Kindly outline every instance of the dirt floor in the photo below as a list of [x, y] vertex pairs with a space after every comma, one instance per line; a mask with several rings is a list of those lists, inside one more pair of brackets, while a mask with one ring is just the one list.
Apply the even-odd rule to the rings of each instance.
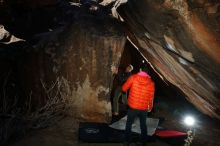
[[[66, 117], [52, 126], [44, 129], [38, 130], [33, 130], [29, 132], [22, 138], [15, 140], [8, 145], [10, 146], [78, 146], [117, 146], [124, 145], [121, 143], [85, 143], [78, 140], [78, 133], [79, 121], [72, 117]], [[197, 114], [197, 119], [196, 126], [194, 127], [196, 131], [195, 136], [191, 145], [192, 146], [219, 146], [220, 144], [219, 137], [220, 139], [220, 130], [219, 121], [216, 121], [205, 116]], [[159, 118], [163, 117], [162, 121], [159, 126], [170, 129], [185, 132], [187, 131], [187, 129], [180, 120], [182, 114], [191, 108], [184, 106], [177, 108], [179, 102], [176, 104], [174, 100], [172, 103], [165, 101], [170, 99], [164, 99], [160, 101], [160, 107], [155, 109], [157, 111], [149, 115], [151, 117], [155, 117]], [[148, 146], [174, 146], [176, 145], [171, 145], [164, 141], [156, 139], [156, 141], [150, 142]], [[131, 146], [135, 146], [135, 144], [131, 144]], [[120, 116], [116, 118], [120, 119]]]

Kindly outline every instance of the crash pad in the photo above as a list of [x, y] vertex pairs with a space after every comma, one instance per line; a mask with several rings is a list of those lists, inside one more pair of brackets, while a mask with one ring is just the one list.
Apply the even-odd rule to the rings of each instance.
[[174, 130], [164, 129], [166, 130], [161, 130], [157, 129], [155, 133], [155, 136], [162, 141], [163, 141], [173, 146], [184, 146], [185, 140], [187, 136], [187, 134], [186, 133]]
[[162, 138], [177, 137], [186, 136], [187, 134], [183, 132], [172, 130], [156, 130], [155, 135], [161, 137]]
[[[105, 123], [96, 123], [88, 122], [80, 123], [79, 128], [79, 140], [86, 142], [101, 142], [99, 143], [106, 142], [123, 142], [124, 140], [124, 133], [127, 117], [127, 115], [119, 120], [109, 125]], [[146, 122], [148, 130], [148, 140], [153, 141], [154, 141], [154, 138], [150, 137], [151, 136], [154, 134], [159, 122], [159, 119], [147, 118]], [[137, 118], [134, 122], [134, 123], [132, 126], [132, 141], [134, 141], [134, 142], [139, 140], [139, 134], [141, 133], [139, 120]]]
[[[157, 129], [159, 121], [159, 119], [155, 118], [147, 118], [146, 122], [147, 128], [147, 134], [148, 136], [152, 136], [155, 132], [156, 128]], [[124, 116], [124, 117], [119, 120], [120, 121], [115, 122], [110, 125], [109, 126], [109, 127], [119, 130], [125, 130], [126, 120], [127, 122], [127, 116]], [[134, 132], [140, 134], [141, 132], [139, 119], [137, 117], [132, 125], [132, 132]]]
[[[94, 143], [119, 143], [124, 142], [124, 130], [119, 130], [109, 127], [109, 125], [104, 123], [99, 123], [85, 122], [79, 124], [79, 131], [78, 136], [79, 134], [79, 140], [83, 142]], [[132, 137], [131, 141], [134, 142], [140, 141], [139, 140], [140, 136], [138, 133], [132, 132]], [[151, 142], [155, 141], [155, 137], [152, 137], [148, 136], [147, 139], [147, 141]]]
[[84, 123], [80, 123], [79, 128], [79, 140], [86, 142], [92, 142], [90, 143], [96, 142], [94, 143], [113, 142], [123, 142], [124, 138], [124, 132], [119, 130], [114, 129], [108, 126], [108, 124], [102, 123], [92, 123], [86, 122]]

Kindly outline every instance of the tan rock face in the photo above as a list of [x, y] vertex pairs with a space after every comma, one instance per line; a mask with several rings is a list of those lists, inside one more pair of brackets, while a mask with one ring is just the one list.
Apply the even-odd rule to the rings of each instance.
[[[219, 110], [220, 99], [219, 101], [220, 73], [220, 62], [219, 58], [220, 54], [220, 50], [219, 31], [220, 27], [218, 17], [220, 12], [214, 8], [219, 5], [219, 2], [210, 1], [193, 1], [171, 0], [159, 1], [141, 0], [137, 1], [131, 0], [118, 11], [129, 28], [131, 40], [139, 47], [141, 52], [153, 65], [158, 72], [167, 80], [176, 86], [185, 93], [187, 99], [199, 109], [199, 110], [208, 115], [216, 118], [220, 118]], [[212, 7], [210, 10], [206, 7]]]
[[[218, 35], [216, 35], [211, 31], [216, 31], [216, 29], [219, 30], [219, 25], [216, 24], [218, 27], [214, 29], [209, 25], [210, 23], [207, 19], [212, 19], [207, 17], [203, 23], [202, 19], [204, 20], [205, 15], [203, 16], [198, 12], [194, 11], [190, 11], [188, 10], [190, 7], [187, 1], [176, 1], [166, 0], [164, 4], [165, 7], [166, 5], [168, 9], [174, 9], [178, 11], [180, 15], [180, 18], [182, 18], [187, 27], [188, 31], [192, 34], [192, 38], [195, 42], [199, 49], [201, 49], [206, 53], [218, 63], [220, 63], [220, 60], [218, 56], [220, 55], [220, 40], [218, 39]], [[217, 8], [220, 3], [211, 3], [205, 2], [207, 3], [201, 3], [201, 1], [198, 3], [202, 4], [200, 9], [202, 9], [204, 14], [205, 13], [207, 14], [211, 13], [215, 13], [217, 12]], [[195, 5], [199, 5], [195, 1]], [[201, 17], [203, 18], [198, 18]], [[213, 19], [212, 22], [214, 21]]]
[[84, 17], [79, 20], [66, 29], [66, 30], [58, 35], [52, 35], [53, 39], [46, 44], [45, 47], [36, 47], [33, 52], [29, 49], [27, 55], [20, 64], [22, 67], [20, 72], [21, 78], [24, 78], [23, 86], [27, 93], [32, 93], [33, 103], [37, 106], [47, 99], [48, 97], [60, 96], [67, 99], [69, 107], [69, 114], [72, 115], [77, 116], [89, 121], [94, 121], [98, 122], [103, 121], [107, 122], [111, 116], [110, 90], [113, 78], [111, 71], [111, 64], [118, 64], [125, 42], [126, 38], [116, 21], [109, 19], [101, 19], [91, 16], [93, 17]]

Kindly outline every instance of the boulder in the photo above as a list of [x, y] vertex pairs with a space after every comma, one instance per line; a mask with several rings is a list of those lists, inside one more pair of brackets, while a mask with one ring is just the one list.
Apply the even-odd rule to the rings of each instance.
[[217, 1], [204, 1], [206, 2], [199, 1], [159, 0], [155, 1], [147, 0], [130, 0], [118, 9], [119, 14], [127, 25], [129, 30], [129, 37], [132, 43], [136, 45], [139, 49], [139, 50], [153, 66], [155, 71], [160, 75], [163, 80], [174, 85], [182, 91], [185, 95], [187, 100], [197, 107], [199, 110], [208, 115], [215, 118], [220, 118], [220, 110], [219, 106], [220, 102], [220, 58], [219, 60], [220, 52], [220, 37], [219, 33], [220, 27], [218, 19], [220, 13], [218, 9], [220, 3]]
[[19, 77], [22, 83], [23, 90], [25, 90], [26, 96], [30, 95], [32, 99], [32, 102], [36, 108], [46, 103], [50, 99], [58, 96], [68, 101], [69, 110], [68, 114], [77, 116], [89, 121], [94, 121], [98, 122], [103, 121], [108, 122], [111, 118], [111, 109], [110, 94], [113, 77], [111, 70], [111, 66], [119, 63], [126, 39], [125, 35], [119, 23], [116, 19], [108, 18], [99, 18], [92, 16], [83, 16], [64, 29], [37, 35], [42, 39], [31, 48], [28, 47], [22, 58], [18, 61]]

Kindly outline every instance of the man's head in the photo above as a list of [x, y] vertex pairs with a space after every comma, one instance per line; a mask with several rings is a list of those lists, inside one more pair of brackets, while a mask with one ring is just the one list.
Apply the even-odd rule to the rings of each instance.
[[126, 68], [125, 72], [131, 72], [133, 69], [133, 67], [130, 63]]
[[147, 64], [144, 63], [140, 65], [140, 71], [143, 71], [147, 73], [149, 72], [149, 68], [148, 68]]

